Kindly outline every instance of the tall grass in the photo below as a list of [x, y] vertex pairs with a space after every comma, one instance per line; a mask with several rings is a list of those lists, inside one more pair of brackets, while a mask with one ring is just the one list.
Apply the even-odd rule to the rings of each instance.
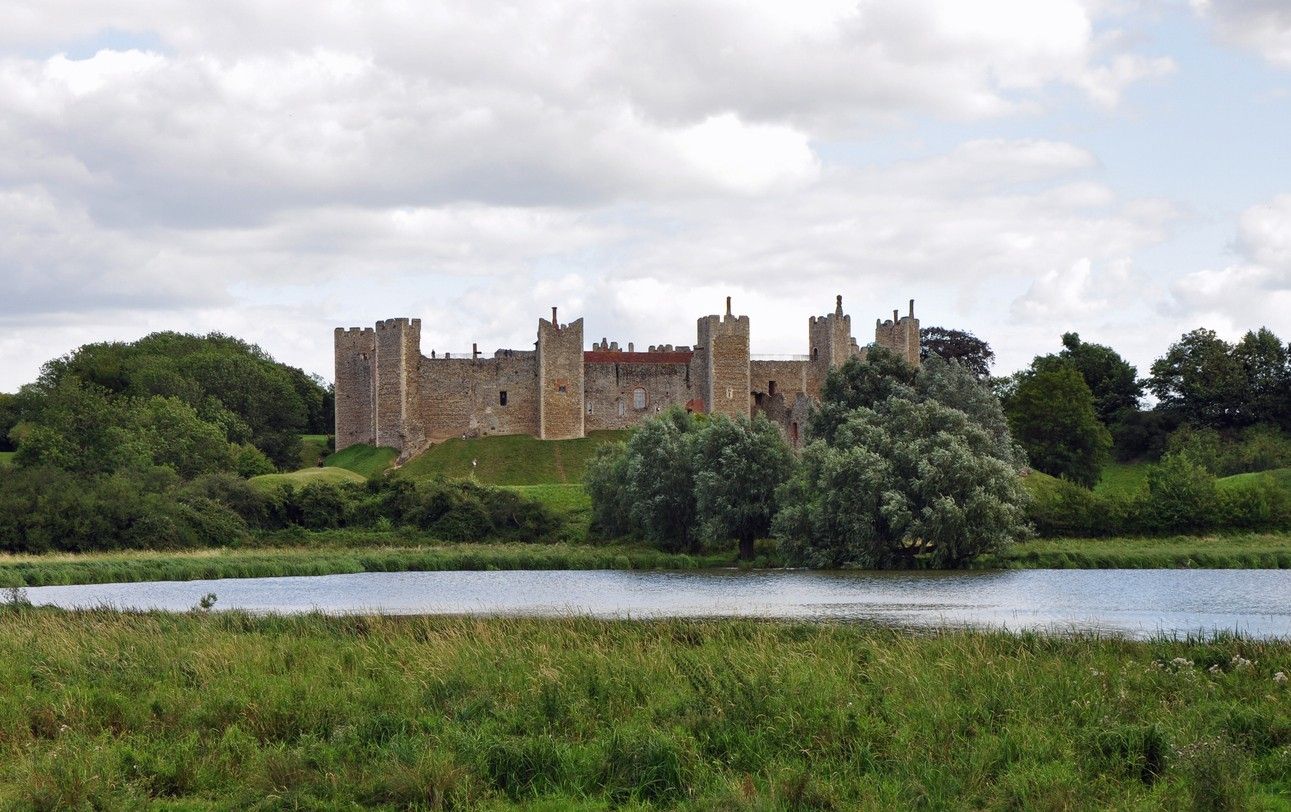
[[977, 568], [1059, 568], [1099, 569], [1200, 568], [1250, 569], [1291, 569], [1291, 532], [1270, 533], [1246, 533], [1152, 537], [1073, 538], [1039, 539], [1017, 544], [1000, 554], [980, 558], [973, 565]]
[[1291, 789], [1291, 696], [1273, 675], [1291, 671], [1291, 645], [1230, 639], [1146, 642], [960, 632], [914, 634], [857, 626], [735, 622], [343, 617], [252, 617], [241, 613], [123, 614], [110, 611], [67, 612], [7, 609], [0, 630], [0, 809], [118, 808], [503, 809], [677, 808], [715, 810], [974, 808], [1275, 808]]
[[685, 569], [733, 565], [734, 551], [698, 556], [666, 553], [648, 548], [621, 546], [502, 544], [444, 544], [429, 542], [413, 547], [417, 540], [395, 534], [366, 534], [338, 533], [307, 546], [254, 549], [224, 549], [189, 552], [132, 552], [14, 556], [0, 556], [0, 587], [299, 576], [370, 572], [479, 570], [652, 569]]
[[354, 445], [327, 457], [323, 462], [325, 466], [345, 469], [356, 473], [365, 478], [372, 478], [385, 472], [395, 461], [399, 452], [393, 448], [364, 445]]

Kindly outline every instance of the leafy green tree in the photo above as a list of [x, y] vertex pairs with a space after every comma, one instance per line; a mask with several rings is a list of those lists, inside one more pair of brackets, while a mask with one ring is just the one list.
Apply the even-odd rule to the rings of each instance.
[[1148, 497], [1145, 511], [1154, 530], [1174, 532], [1192, 532], [1208, 529], [1213, 526], [1219, 502], [1219, 498], [1214, 475], [1195, 462], [1186, 454], [1167, 454], [1158, 465], [1151, 467], [1148, 476]]
[[1160, 409], [1178, 414], [1182, 419], [1199, 425], [1223, 428], [1241, 424], [1244, 420], [1242, 402], [1248, 387], [1248, 380], [1242, 363], [1234, 355], [1232, 346], [1208, 329], [1197, 329], [1183, 335], [1180, 340], [1172, 345], [1164, 356], [1153, 363], [1148, 387], [1158, 399]]
[[626, 535], [632, 532], [635, 526], [632, 520], [632, 496], [630, 492], [628, 477], [628, 448], [624, 442], [601, 444], [586, 468], [584, 481], [592, 506], [592, 527], [610, 537]]
[[830, 442], [836, 430], [857, 407], [872, 407], [894, 395], [910, 396], [918, 371], [896, 354], [882, 347], [870, 346], [865, 360], [850, 358], [842, 366], [830, 371], [822, 386], [821, 401], [811, 412], [808, 423], [809, 437]]
[[696, 507], [695, 500], [693, 439], [698, 423], [693, 415], [675, 407], [655, 419], [646, 422], [633, 433], [627, 445], [626, 479], [631, 499], [631, 515], [633, 523], [647, 539], [666, 550], [696, 549]]
[[714, 417], [695, 432], [692, 442], [696, 512], [702, 537], [710, 543], [735, 537], [738, 541], [740, 558], [748, 560], [753, 557], [755, 540], [768, 534], [775, 511], [775, 491], [787, 478], [793, 466], [793, 457], [778, 428], [763, 416], [759, 414], [755, 419]]
[[932, 400], [916, 402], [907, 395], [896, 395], [870, 408], [855, 408], [835, 431], [832, 442], [814, 441], [805, 449], [796, 472], [780, 492], [781, 509], [774, 522], [775, 533], [792, 562], [817, 567], [903, 568], [922, 563], [935, 567], [959, 567], [983, 553], [999, 549], [1028, 532], [1024, 516], [1025, 494], [1013, 465], [997, 457], [998, 440], [964, 413]]
[[1103, 423], [1110, 426], [1119, 416], [1130, 410], [1136, 410], [1143, 393], [1143, 385], [1138, 381], [1136, 368], [1127, 362], [1113, 349], [1105, 345], [1083, 342], [1076, 332], [1069, 332], [1062, 336], [1063, 349], [1058, 356], [1070, 362], [1082, 376], [1093, 395], [1095, 412]]
[[1021, 444], [1034, 467], [1042, 471], [1090, 487], [1096, 483], [1109, 455], [1111, 440], [1109, 432], [1097, 418], [1092, 393], [1079, 372], [1069, 361], [1052, 356], [1036, 358], [1031, 368], [1022, 376], [1005, 406], [1013, 437]]
[[1248, 331], [1233, 349], [1234, 360], [1239, 364], [1245, 376], [1246, 386], [1242, 404], [1246, 423], [1273, 423], [1291, 430], [1291, 353], [1276, 335], [1266, 327], [1256, 331]]
[[20, 419], [17, 397], [11, 394], [0, 393], [0, 451], [11, 451], [15, 449], [15, 444], [10, 434], [17, 425]]
[[950, 361], [934, 356], [923, 362], [915, 381], [915, 390], [918, 400], [933, 400], [962, 412], [991, 436], [994, 442], [992, 453], [995, 457], [1019, 469], [1026, 465], [1026, 454], [1013, 437], [1000, 400], [987, 382], [977, 377], [970, 367], [958, 361]]
[[922, 362], [932, 358], [940, 358], [950, 361], [957, 361], [979, 378], [987, 378], [995, 358], [995, 354], [988, 343], [969, 332], [941, 327], [932, 326], [920, 329], [920, 355]]

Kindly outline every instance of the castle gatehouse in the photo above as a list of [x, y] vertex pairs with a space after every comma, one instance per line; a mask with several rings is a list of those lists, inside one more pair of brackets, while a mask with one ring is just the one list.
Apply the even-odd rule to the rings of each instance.
[[[867, 349], [857, 344], [839, 295], [833, 312], [808, 320], [808, 352], [802, 355], [762, 356], [750, 354], [750, 317], [733, 315], [729, 296], [725, 314], [700, 317], [694, 346], [652, 345], [643, 351], [603, 339], [586, 350], [582, 318], [562, 325], [553, 307], [550, 321], [540, 317], [533, 350], [499, 349], [487, 357], [474, 348], [468, 356], [420, 352], [420, 319], [399, 318], [379, 321], [374, 328], [335, 329], [336, 449], [360, 443], [397, 448], [405, 459], [433, 443], [454, 437], [525, 433], [542, 439], [576, 439], [591, 431], [629, 428], [673, 405], [699, 412], [749, 416], [760, 412], [777, 423], [793, 447], [801, 446], [809, 404], [818, 396], [827, 373], [852, 357], [864, 358]], [[876, 320], [874, 344], [892, 350], [912, 364], [919, 364], [919, 326], [912, 299], [905, 317], [894, 311], [891, 320]]]

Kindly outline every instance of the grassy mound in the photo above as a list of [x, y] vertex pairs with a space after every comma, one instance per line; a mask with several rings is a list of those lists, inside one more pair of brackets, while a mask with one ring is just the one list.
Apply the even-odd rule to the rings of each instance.
[[[499, 485], [535, 485], [580, 483], [587, 464], [600, 444], [625, 439], [628, 432], [616, 431], [592, 432], [588, 437], [561, 441], [543, 441], [527, 435], [514, 435], [448, 440], [433, 446], [401, 467], [400, 475], [415, 477], [442, 475], [453, 478], [474, 478], [481, 483]], [[472, 459], [478, 463], [473, 470]]]
[[1274, 675], [1291, 671], [1291, 645], [1237, 639], [1132, 641], [971, 632], [907, 633], [852, 624], [816, 625], [737, 621], [608, 621], [349, 616], [258, 617], [240, 613], [141, 614], [7, 609], [0, 627], [0, 743], [0, 807], [8, 809], [281, 808], [848, 810], [887, 809], [1276, 809], [1291, 790], [1285, 752], [1291, 735], [1287, 688]]
[[1147, 478], [1151, 463], [1144, 462], [1118, 463], [1113, 462], [1103, 468], [1099, 481], [1094, 488], [1095, 492], [1110, 495], [1131, 495], [1144, 491], [1147, 486]]
[[361, 483], [366, 481], [366, 477], [343, 468], [326, 467], [322, 468], [314, 467], [287, 473], [268, 474], [254, 477], [248, 480], [253, 486], [266, 489], [289, 485], [300, 487], [316, 482], [338, 483], [353, 482]]
[[16, 452], [10, 451], [3, 452], [0, 452], [0, 467], [11, 465]]
[[1217, 480], [1217, 486], [1221, 488], [1235, 488], [1248, 487], [1268, 483], [1285, 490], [1291, 490], [1291, 468], [1281, 468], [1272, 470], [1234, 475]]
[[369, 446], [361, 444], [348, 447], [341, 452], [333, 453], [324, 460], [324, 466], [348, 470], [367, 478], [378, 476], [390, 467], [398, 456], [398, 451], [394, 448]]

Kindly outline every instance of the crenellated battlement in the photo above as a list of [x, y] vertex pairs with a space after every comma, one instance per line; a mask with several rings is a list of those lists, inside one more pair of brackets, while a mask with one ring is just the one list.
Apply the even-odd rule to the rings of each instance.
[[[335, 328], [337, 450], [358, 443], [393, 446], [406, 458], [432, 443], [452, 437], [488, 434], [530, 434], [547, 439], [581, 437], [591, 430], [629, 428], [670, 406], [737, 417], [760, 412], [779, 422], [795, 447], [801, 444], [800, 428], [829, 371], [854, 358], [865, 358], [839, 295], [833, 312], [809, 317], [807, 356], [751, 356], [751, 318], [735, 314], [728, 296], [724, 313], [697, 318], [695, 345], [652, 344], [645, 350], [603, 337], [585, 350], [582, 318], [562, 324], [553, 306], [550, 319], [539, 317], [533, 349], [498, 349], [486, 357], [475, 343], [469, 352], [420, 352], [422, 319], [401, 317], [379, 320], [374, 327]], [[919, 325], [911, 304], [907, 316], [894, 311], [892, 320], [876, 320], [875, 343], [896, 351], [912, 363], [919, 363]]]

